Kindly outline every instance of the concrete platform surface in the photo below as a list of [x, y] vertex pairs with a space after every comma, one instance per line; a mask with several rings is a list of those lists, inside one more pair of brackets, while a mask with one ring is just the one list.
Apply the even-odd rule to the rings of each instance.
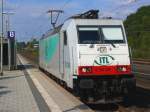
[[17, 70], [13, 71], [4, 71], [4, 76], [0, 76], [0, 112], [40, 112], [31, 90], [24, 74], [23, 71]]
[[77, 99], [77, 98], [67, 91], [60, 86], [43, 73], [38, 69], [33, 67], [31, 63], [23, 57], [20, 55], [18, 55], [19, 58], [21, 62], [25, 67], [26, 70], [30, 76], [34, 83], [34, 84], [39, 91], [52, 112], [93, 112], [90, 108]]

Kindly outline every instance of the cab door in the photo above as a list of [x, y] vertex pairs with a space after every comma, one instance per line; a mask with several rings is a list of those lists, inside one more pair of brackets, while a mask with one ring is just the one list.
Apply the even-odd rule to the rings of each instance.
[[69, 50], [68, 41], [67, 43], [68, 39], [67, 41], [67, 35], [66, 31], [62, 31], [64, 32], [61, 32], [61, 35], [62, 39], [61, 37], [60, 47], [61, 45], [60, 50], [60, 68], [61, 78], [64, 80], [69, 80], [69, 78], [68, 78], [70, 75], [70, 63]]
[[61, 38], [60, 39], [60, 71], [61, 77], [63, 80], [64, 76], [64, 31], [61, 31], [60, 34]]

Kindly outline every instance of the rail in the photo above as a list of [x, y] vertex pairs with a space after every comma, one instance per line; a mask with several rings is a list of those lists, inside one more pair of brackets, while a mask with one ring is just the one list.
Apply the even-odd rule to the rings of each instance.
[[138, 64], [143, 64], [150, 65], [150, 59], [135, 59], [134, 57], [133, 62], [133, 63]]

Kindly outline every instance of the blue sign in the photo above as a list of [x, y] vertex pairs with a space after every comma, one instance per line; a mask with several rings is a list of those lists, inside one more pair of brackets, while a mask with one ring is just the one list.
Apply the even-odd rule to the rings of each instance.
[[8, 31], [8, 38], [13, 39], [15, 38], [15, 31]]

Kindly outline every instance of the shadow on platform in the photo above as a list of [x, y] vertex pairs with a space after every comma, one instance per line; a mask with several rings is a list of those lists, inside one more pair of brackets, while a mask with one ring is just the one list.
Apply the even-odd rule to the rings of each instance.
[[34, 66], [29, 64], [27, 65], [18, 65], [17, 69], [18, 68], [20, 70], [31, 69], [36, 67]]
[[4, 86], [0, 86], [0, 89], [4, 89], [9, 87]]
[[4, 90], [2, 89], [7, 89], [9, 87], [4, 86], [0, 86], [0, 97], [2, 97], [2, 96], [7, 94], [11, 92], [10, 90]]
[[3, 80], [15, 78], [25, 76], [23, 75], [19, 75], [15, 76], [6, 76], [0, 77], [0, 80]]
[[2, 97], [2, 96], [7, 94], [11, 92], [10, 90], [6, 90], [4, 91], [0, 91], [0, 97]]
[[68, 112], [79, 109], [80, 110], [86, 110], [90, 109], [86, 106], [84, 105], [86, 104], [82, 104], [77, 106], [76, 106], [70, 109], [63, 111], [64, 112]]

